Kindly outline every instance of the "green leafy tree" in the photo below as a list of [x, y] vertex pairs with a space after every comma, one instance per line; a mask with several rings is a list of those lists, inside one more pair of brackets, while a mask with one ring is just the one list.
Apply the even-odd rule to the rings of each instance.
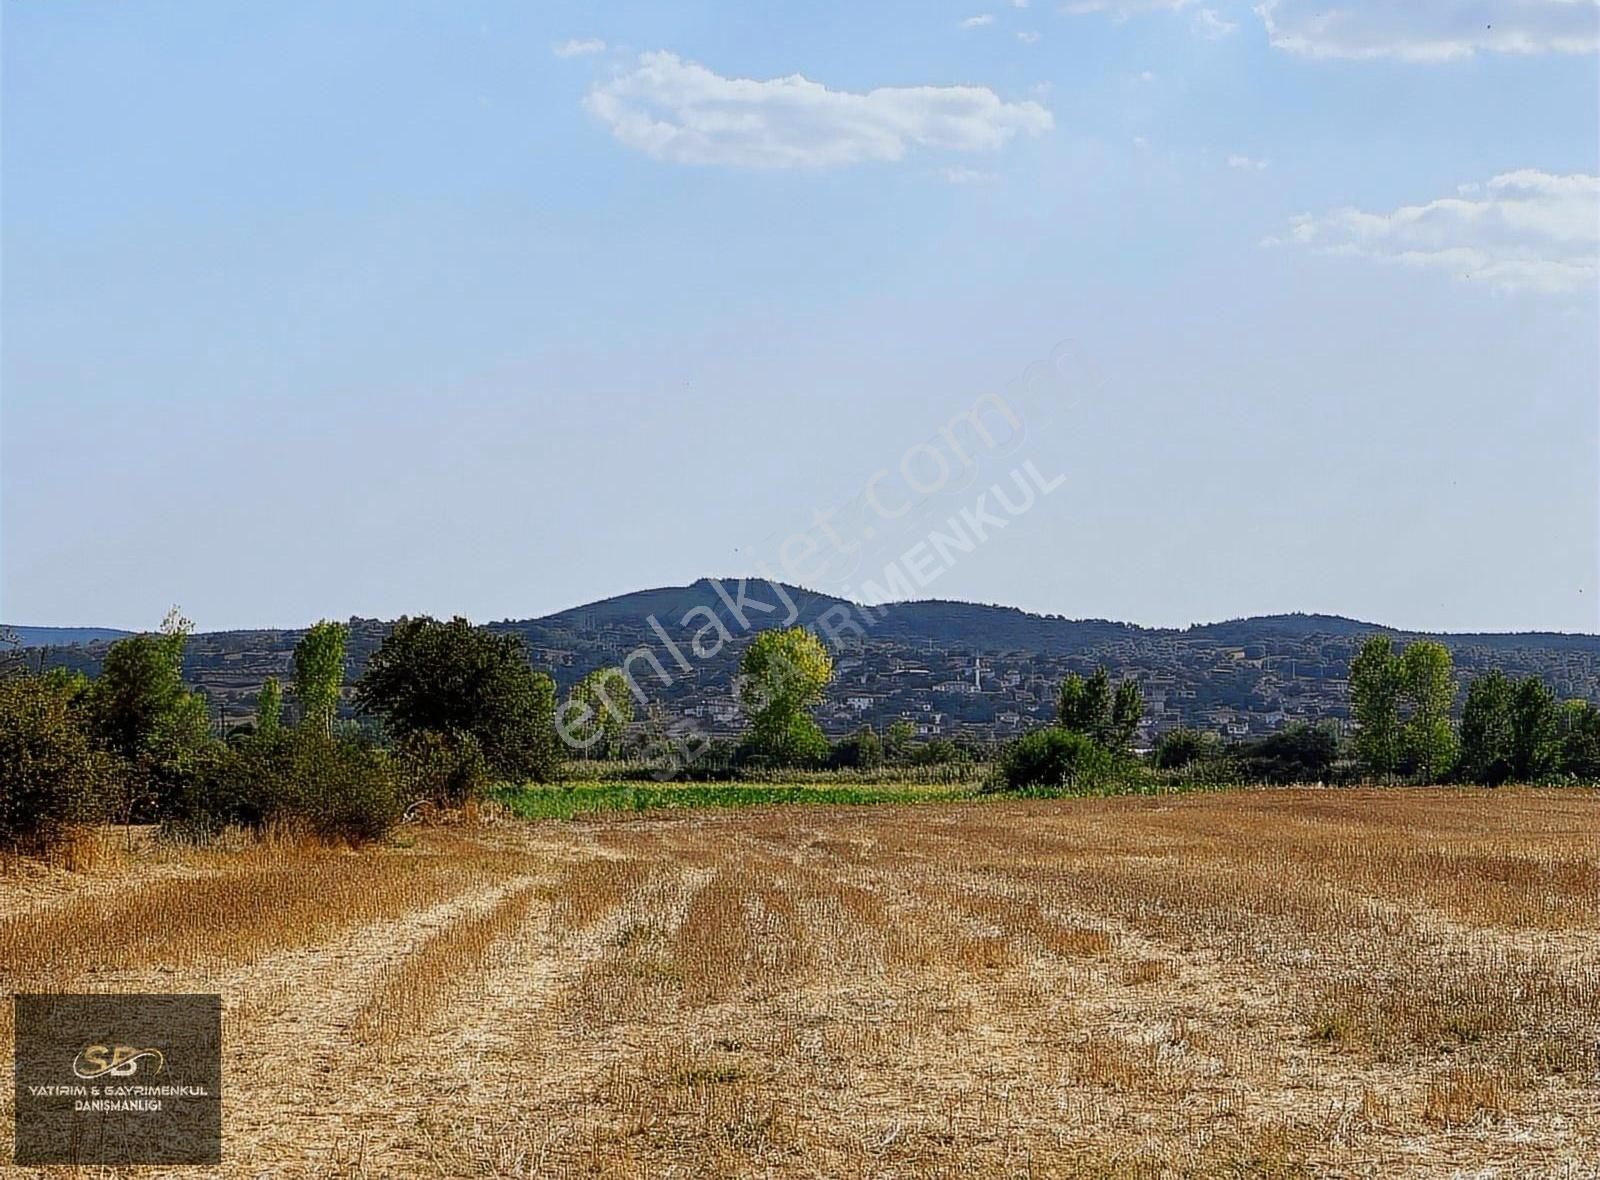
[[1113, 702], [1111, 724], [1111, 747], [1115, 753], [1124, 753], [1130, 749], [1144, 710], [1144, 701], [1141, 688], [1136, 680], [1128, 679], [1118, 685]]
[[827, 741], [807, 711], [821, 701], [832, 672], [832, 659], [823, 643], [806, 628], [764, 631], [755, 637], [744, 651], [737, 688], [738, 699], [751, 725], [745, 748], [751, 753], [781, 763], [817, 761], [827, 756]]
[[1109, 744], [1114, 728], [1113, 713], [1114, 709], [1113, 694], [1107, 669], [1098, 666], [1094, 673], [1086, 680], [1074, 674], [1068, 676], [1061, 686], [1058, 704], [1058, 721], [1062, 729], [1083, 734], [1104, 745]]
[[100, 672], [83, 698], [90, 729], [104, 746], [125, 761], [123, 815], [126, 820], [159, 818], [170, 813], [213, 745], [205, 698], [187, 689], [182, 678], [182, 656], [192, 625], [175, 609], [169, 613], [159, 634], [141, 634], [116, 642], [108, 650]]
[[0, 676], [0, 848], [23, 853], [45, 853], [67, 836], [72, 825], [101, 818], [108, 772], [107, 756], [94, 750], [73, 706], [72, 694], [49, 676]]
[[295, 695], [300, 705], [300, 724], [324, 733], [330, 733], [336, 716], [345, 676], [345, 660], [348, 632], [347, 625], [331, 621], [322, 621], [310, 628], [296, 646], [293, 657]]
[[1584, 782], [1600, 782], [1600, 710], [1586, 700], [1569, 700], [1562, 707], [1559, 722], [1559, 729], [1562, 745], [1562, 772]]
[[1448, 649], [1435, 641], [1419, 640], [1407, 646], [1399, 660], [1399, 677], [1407, 713], [1401, 735], [1403, 755], [1415, 778], [1422, 783], [1438, 782], [1455, 763], [1457, 743], [1450, 715], [1456, 691], [1452, 657]]
[[1365, 772], [1380, 781], [1392, 777], [1399, 763], [1401, 748], [1399, 709], [1401, 686], [1400, 666], [1388, 636], [1373, 636], [1364, 643], [1351, 663], [1349, 678], [1353, 716], [1359, 727], [1355, 739], [1356, 756]]
[[280, 732], [283, 699], [281, 685], [277, 677], [267, 677], [261, 689], [258, 699], [255, 732], [265, 739], [270, 739]]
[[1497, 786], [1509, 780], [1514, 772], [1515, 745], [1514, 692], [1512, 684], [1501, 671], [1494, 669], [1470, 682], [1462, 716], [1460, 748], [1457, 767], [1458, 777], [1468, 782]]
[[885, 756], [892, 761], [898, 761], [905, 757], [910, 750], [915, 739], [916, 731], [914, 724], [907, 719], [898, 719], [887, 726], [884, 737]]
[[1512, 775], [1518, 782], [1537, 782], [1559, 771], [1562, 751], [1558, 725], [1558, 712], [1554, 696], [1539, 678], [1530, 676], [1517, 683], [1513, 694], [1512, 709], [1513, 724]]
[[573, 689], [568, 700], [580, 706], [572, 714], [579, 719], [567, 725], [569, 734], [586, 752], [598, 745], [602, 754], [607, 757], [615, 757], [621, 749], [626, 732], [635, 719], [635, 703], [631, 685], [622, 668], [608, 667], [589, 672]]
[[1100, 665], [1087, 680], [1073, 673], [1062, 684], [1058, 699], [1058, 725], [1064, 730], [1083, 734], [1115, 754], [1128, 750], [1143, 713], [1143, 695], [1136, 681], [1126, 680], [1113, 689], [1107, 669]]
[[531, 668], [521, 637], [486, 631], [459, 617], [447, 622], [421, 617], [401, 619], [373, 655], [355, 690], [356, 703], [365, 713], [382, 718], [390, 732], [402, 738], [424, 732], [473, 735], [492, 773], [506, 779], [548, 781], [560, 773], [560, 752], [554, 726], [555, 686], [550, 677]]
[[39, 678], [66, 701], [71, 706], [80, 707], [86, 704], [92, 682], [83, 672], [59, 666], [47, 669], [39, 674]]

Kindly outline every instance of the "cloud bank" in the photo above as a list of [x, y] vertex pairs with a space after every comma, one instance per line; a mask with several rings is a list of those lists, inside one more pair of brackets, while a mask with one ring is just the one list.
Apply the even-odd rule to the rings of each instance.
[[1178, 10], [1192, 4], [1196, 0], [1071, 0], [1062, 6], [1061, 11], [1072, 16], [1100, 12], [1109, 12], [1119, 19], [1147, 12]]
[[1320, 217], [1306, 214], [1292, 220], [1287, 237], [1268, 240], [1273, 244], [1295, 244], [1323, 252], [1454, 271], [1460, 278], [1487, 283], [1501, 290], [1558, 293], [1594, 291], [1600, 278], [1600, 175], [1554, 175], [1533, 169], [1497, 175], [1484, 186], [1464, 185], [1458, 195], [1378, 214], [1347, 207]]
[[655, 158], [677, 163], [755, 168], [826, 167], [902, 159], [912, 147], [963, 152], [996, 151], [1018, 134], [1039, 135], [1054, 126], [1052, 114], [1037, 102], [1004, 102], [989, 88], [972, 86], [884, 87], [861, 93], [834, 90], [800, 75], [764, 80], [728, 78], [667, 51], [643, 53], [633, 69], [592, 88], [585, 100], [586, 109], [607, 126], [618, 141]]
[[1418, 62], [1440, 62], [1470, 57], [1480, 52], [1530, 55], [1547, 53], [1582, 54], [1600, 50], [1600, 0], [1479, 0], [1470, 4], [1455, 0], [1405, 0], [1389, 4], [1368, 0], [1334, 5], [1321, 0], [1265, 0], [1256, 7], [1274, 47], [1311, 57], [1363, 59], [1386, 58]]

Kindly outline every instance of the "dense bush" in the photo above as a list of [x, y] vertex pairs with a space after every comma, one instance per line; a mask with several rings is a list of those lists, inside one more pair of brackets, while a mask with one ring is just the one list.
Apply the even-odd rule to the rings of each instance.
[[439, 807], [454, 808], [480, 796], [489, 784], [491, 777], [489, 766], [478, 740], [470, 733], [441, 734], [430, 730], [409, 736], [400, 743], [397, 753], [397, 769], [406, 795], [410, 801], [425, 800]]
[[1327, 782], [1331, 780], [1339, 749], [1338, 736], [1329, 728], [1297, 724], [1255, 741], [1243, 744], [1232, 752], [1232, 760], [1237, 768], [1239, 777], [1246, 781], [1280, 785]]
[[871, 727], [864, 726], [854, 734], [833, 746], [828, 759], [829, 768], [868, 770], [881, 766], [885, 759], [883, 743]]
[[285, 817], [301, 822], [320, 839], [356, 844], [377, 840], [385, 836], [401, 816], [403, 804], [390, 760], [384, 751], [357, 739], [312, 734], [296, 734], [288, 795], [281, 810]]
[[1165, 732], [1157, 741], [1150, 760], [1155, 768], [1161, 770], [1179, 770], [1220, 759], [1224, 754], [1223, 744], [1217, 733], [1188, 728], [1181, 728]]
[[64, 838], [74, 823], [94, 821], [103, 815], [110, 760], [95, 750], [71, 705], [71, 693], [47, 677], [21, 676], [0, 680], [0, 848], [27, 853], [44, 853]]
[[1056, 728], [1037, 730], [1019, 739], [1008, 748], [987, 788], [1024, 792], [1091, 791], [1100, 788], [1114, 776], [1114, 761], [1110, 752], [1084, 734]]
[[909, 765], [918, 766], [949, 765], [968, 763], [972, 762], [972, 755], [968, 750], [952, 740], [941, 738], [935, 738], [926, 742], [912, 747], [907, 753], [905, 760]]
[[199, 840], [210, 838], [228, 826], [239, 826], [258, 832], [270, 828], [301, 832], [331, 842], [358, 844], [382, 838], [400, 817], [403, 804], [398, 778], [388, 755], [365, 740], [325, 734], [313, 728], [255, 735], [212, 751], [164, 825], [170, 835]]
[[825, 765], [831, 750], [825, 735], [812, 718], [799, 712], [784, 720], [780, 726], [776, 723], [758, 732], [753, 730], [741, 741], [736, 760], [741, 767], [765, 768], [780, 767], [815, 769]]
[[172, 613], [160, 633], [135, 635], [111, 645], [99, 675], [87, 688], [82, 699], [90, 731], [101, 746], [121, 759], [125, 768], [115, 809], [117, 818], [129, 822], [171, 819], [182, 814], [203, 770], [215, 754], [205, 699], [185, 687], [180, 668], [189, 623]]

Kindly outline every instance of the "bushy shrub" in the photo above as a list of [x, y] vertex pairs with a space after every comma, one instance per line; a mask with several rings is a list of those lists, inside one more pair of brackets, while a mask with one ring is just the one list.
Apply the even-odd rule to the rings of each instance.
[[491, 778], [488, 762], [477, 739], [470, 733], [441, 734], [430, 730], [411, 735], [402, 741], [398, 750], [397, 769], [406, 795], [410, 801], [425, 800], [439, 807], [454, 808], [480, 796], [487, 787]]
[[854, 734], [833, 746], [828, 759], [829, 768], [867, 770], [881, 766], [884, 761], [884, 747], [873, 728], [864, 726]]
[[759, 768], [782, 767], [815, 769], [825, 765], [830, 751], [827, 739], [815, 721], [807, 715], [798, 714], [786, 719], [781, 727], [751, 732], [740, 745], [737, 761], [741, 767]]
[[300, 820], [320, 839], [357, 845], [383, 838], [400, 818], [403, 805], [390, 761], [385, 751], [353, 738], [297, 733], [289, 782], [290, 795], [283, 810], [289, 816]]
[[986, 788], [1028, 793], [1047, 793], [1096, 790], [1110, 781], [1115, 770], [1111, 753], [1084, 734], [1050, 727], [1019, 738], [1008, 748]]
[[0, 848], [32, 854], [45, 853], [67, 836], [73, 824], [98, 820], [103, 813], [111, 760], [94, 749], [70, 704], [71, 694], [45, 677], [23, 676], [0, 679]]
[[955, 742], [945, 738], [936, 738], [914, 746], [907, 753], [906, 761], [913, 766], [931, 766], [970, 763], [972, 759], [971, 753]]
[[1330, 728], [1297, 724], [1253, 742], [1245, 743], [1233, 755], [1241, 776], [1245, 781], [1285, 784], [1326, 782], [1332, 778], [1334, 764], [1338, 754], [1338, 737]]
[[382, 838], [399, 818], [403, 805], [396, 773], [386, 753], [363, 740], [305, 729], [250, 737], [214, 751], [181, 798], [183, 805], [164, 822], [168, 834], [196, 840], [206, 840], [230, 825], [259, 832], [269, 827], [297, 830], [329, 842], [361, 844]]
[[1224, 752], [1221, 740], [1216, 733], [1187, 728], [1180, 728], [1166, 732], [1157, 740], [1152, 756], [1152, 762], [1155, 768], [1161, 770], [1178, 770], [1222, 757]]

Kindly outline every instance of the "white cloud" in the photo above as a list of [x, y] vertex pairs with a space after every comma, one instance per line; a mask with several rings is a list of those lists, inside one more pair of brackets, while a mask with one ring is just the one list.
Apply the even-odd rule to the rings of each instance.
[[1264, 159], [1254, 159], [1248, 156], [1240, 154], [1232, 154], [1227, 157], [1226, 163], [1229, 168], [1250, 171], [1264, 171], [1268, 166], [1268, 161]]
[[606, 42], [597, 38], [588, 39], [574, 39], [553, 47], [552, 51], [557, 57], [566, 58], [595, 54], [602, 52], [607, 48]]
[[1319, 217], [1306, 214], [1292, 219], [1287, 237], [1268, 239], [1269, 245], [1295, 244], [1321, 252], [1451, 270], [1463, 278], [1509, 291], [1528, 290], [1554, 293], [1594, 291], [1600, 278], [1600, 176], [1578, 174], [1559, 176], [1531, 169], [1497, 175], [1482, 186], [1462, 186], [1457, 195], [1384, 213], [1370, 213], [1347, 207]]
[[1019, 133], [1038, 135], [1053, 127], [1053, 115], [1038, 102], [1004, 102], [990, 88], [975, 86], [884, 87], [861, 93], [834, 90], [797, 74], [769, 80], [727, 78], [669, 52], [643, 53], [633, 69], [591, 89], [584, 104], [625, 145], [671, 162], [761, 168], [820, 167], [902, 159], [911, 147], [964, 152], [998, 150]]
[[1119, 19], [1150, 12], [1179, 10], [1195, 2], [1195, 0], [1070, 0], [1062, 6], [1061, 12], [1071, 15], [1081, 15], [1106, 11]]
[[1037, 43], [1040, 39], [1040, 33], [1033, 31], [1021, 31], [1016, 34], [1017, 39], [1024, 44], [1032, 44]]
[[962, 28], [974, 28], [986, 26], [992, 24], [995, 18], [992, 14], [980, 14], [965, 19], [960, 22]]
[[1479, 52], [1522, 54], [1554, 53], [1583, 54], [1600, 50], [1600, 0], [1480, 0], [1471, 4], [1455, 0], [1405, 0], [1393, 3], [1359, 0], [1332, 5], [1324, 0], [1264, 0], [1256, 7], [1274, 47], [1312, 57], [1365, 59], [1388, 58], [1419, 62], [1437, 62], [1470, 57]]
[[1192, 17], [1191, 26], [1196, 34], [1210, 40], [1220, 40], [1234, 33], [1238, 27], [1237, 23], [1230, 21], [1219, 15], [1215, 9], [1203, 8]]
[[994, 183], [998, 178], [998, 174], [990, 171], [979, 170], [963, 167], [949, 167], [942, 169], [941, 174], [946, 183], [961, 185]]

